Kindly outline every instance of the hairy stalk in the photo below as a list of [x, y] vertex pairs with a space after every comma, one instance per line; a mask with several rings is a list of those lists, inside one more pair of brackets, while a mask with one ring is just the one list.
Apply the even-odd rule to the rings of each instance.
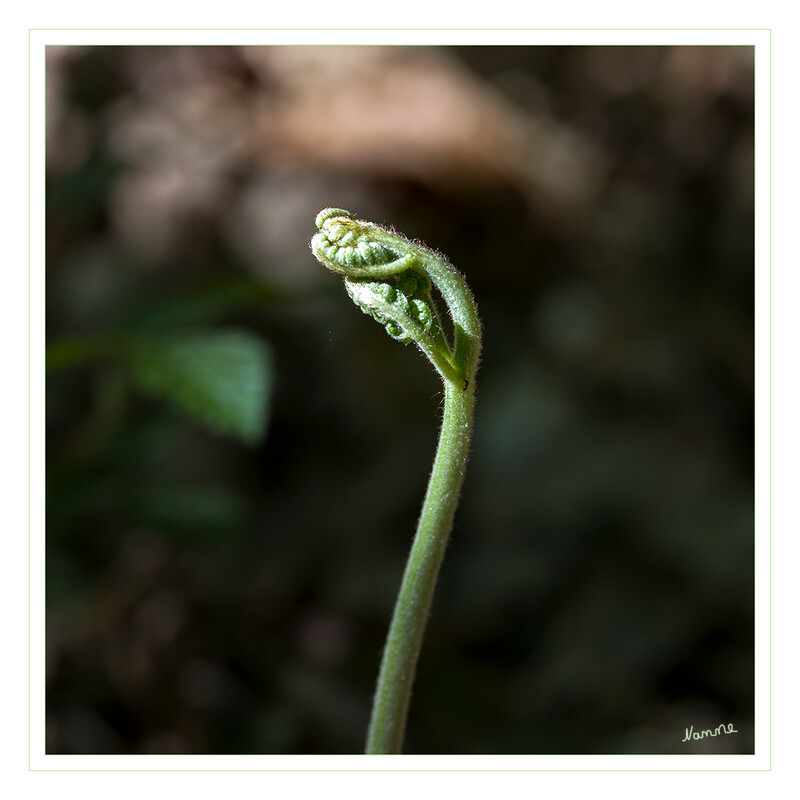
[[[401, 585], [382, 658], [365, 750], [369, 754], [401, 753], [415, 671], [436, 582], [458, 503], [467, 463], [475, 398], [475, 380], [481, 348], [480, 324], [474, 299], [462, 276], [446, 259], [424, 246], [378, 225], [359, 220], [343, 209], [331, 208], [322, 210], [315, 219], [319, 231], [310, 242], [313, 254], [326, 268], [343, 275], [348, 294], [362, 310], [384, 325], [390, 336], [406, 344], [414, 341], [443, 378], [445, 401], [442, 428], [422, 510]], [[447, 341], [430, 289], [437, 288], [453, 321], [453, 343]]]

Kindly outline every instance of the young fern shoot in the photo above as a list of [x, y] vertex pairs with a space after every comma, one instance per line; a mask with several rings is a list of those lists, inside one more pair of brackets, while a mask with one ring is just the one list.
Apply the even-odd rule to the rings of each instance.
[[[437, 578], [458, 502], [467, 462], [475, 399], [475, 380], [481, 348], [481, 326], [473, 296], [460, 273], [442, 255], [387, 228], [355, 218], [350, 212], [339, 208], [325, 208], [316, 217], [317, 232], [310, 244], [314, 256], [327, 268], [343, 276], [347, 292], [359, 308], [384, 326], [390, 336], [405, 344], [415, 343], [439, 373], [444, 384], [444, 413], [438, 445], [417, 528], [398, 595], [382, 659], [367, 738], [367, 754], [401, 753], [412, 686], [424, 631]], [[441, 294], [453, 324], [452, 342], [444, 332], [431, 290], [435, 288]]]

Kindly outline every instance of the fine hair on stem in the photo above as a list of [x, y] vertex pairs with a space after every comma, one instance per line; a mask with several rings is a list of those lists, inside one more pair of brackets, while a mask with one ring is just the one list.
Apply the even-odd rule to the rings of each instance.
[[[457, 508], [467, 464], [475, 404], [476, 378], [481, 348], [481, 326], [474, 298], [462, 275], [442, 255], [389, 229], [354, 217], [350, 212], [340, 208], [325, 208], [316, 217], [317, 232], [310, 245], [313, 254], [326, 268], [342, 276], [346, 291], [356, 305], [383, 326], [390, 337], [406, 345], [414, 342], [438, 372], [444, 386], [444, 410], [435, 458], [384, 647], [372, 708], [365, 749], [367, 754], [401, 754], [415, 673], [436, 583]], [[446, 335], [433, 292], [439, 295], [452, 322], [452, 335]]]

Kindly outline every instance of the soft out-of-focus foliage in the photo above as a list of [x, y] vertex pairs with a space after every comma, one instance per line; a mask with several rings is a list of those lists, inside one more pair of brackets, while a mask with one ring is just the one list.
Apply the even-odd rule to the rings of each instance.
[[[348, 753], [361, 751], [380, 652], [435, 444], [440, 382], [414, 349], [400, 347], [353, 307], [338, 281], [319, 268], [307, 249], [316, 211], [331, 204], [392, 225], [444, 252], [468, 275], [486, 325], [473, 454], [424, 649], [410, 716], [407, 753], [744, 753], [753, 751], [753, 50], [733, 47], [403, 47], [109, 47], [48, 50], [47, 341], [62, 363], [48, 375], [47, 618], [47, 748], [50, 753]], [[75, 344], [134, 336], [222, 335], [233, 328], [271, 346], [273, 376], [268, 433], [253, 447], [213, 432], [163, 401], [135, 391], [135, 374], [112, 357], [82, 358]], [[683, 744], [685, 727], [712, 727], [732, 721], [739, 734]], [[164, 395], [164, 371], [150, 383]]]
[[222, 433], [229, 433], [249, 442], [258, 441], [264, 433], [266, 413], [266, 399], [269, 393], [270, 358], [268, 350], [262, 341], [245, 331], [195, 332], [137, 340], [130, 350], [134, 381], [145, 391], [163, 397], [181, 411]]

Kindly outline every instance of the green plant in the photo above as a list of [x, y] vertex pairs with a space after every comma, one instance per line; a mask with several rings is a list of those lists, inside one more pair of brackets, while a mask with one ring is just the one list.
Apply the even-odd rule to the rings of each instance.
[[72, 368], [94, 365], [104, 385], [109, 375], [126, 395], [129, 388], [162, 400], [181, 416], [210, 430], [254, 446], [263, 440], [268, 423], [270, 400], [274, 380], [272, 346], [255, 332], [237, 327], [221, 327], [215, 324], [220, 317], [258, 305], [269, 296], [267, 288], [254, 282], [235, 280], [183, 291], [173, 296], [150, 297], [128, 310], [129, 318], [108, 329], [74, 337], [59, 337], [48, 343], [46, 353], [46, 368], [51, 379]]
[[[359, 308], [385, 326], [388, 335], [406, 344], [415, 342], [443, 378], [445, 400], [443, 421], [431, 475], [385, 645], [369, 727], [366, 753], [400, 753], [418, 656], [438, 574], [453, 521], [466, 468], [475, 400], [475, 380], [481, 348], [481, 327], [474, 299], [462, 276], [446, 259], [424, 246], [386, 228], [360, 220], [344, 209], [326, 208], [316, 216], [317, 233], [310, 242], [313, 254], [325, 267], [343, 276], [346, 290]], [[452, 344], [447, 338], [431, 292], [435, 286], [446, 304], [453, 326]]]

